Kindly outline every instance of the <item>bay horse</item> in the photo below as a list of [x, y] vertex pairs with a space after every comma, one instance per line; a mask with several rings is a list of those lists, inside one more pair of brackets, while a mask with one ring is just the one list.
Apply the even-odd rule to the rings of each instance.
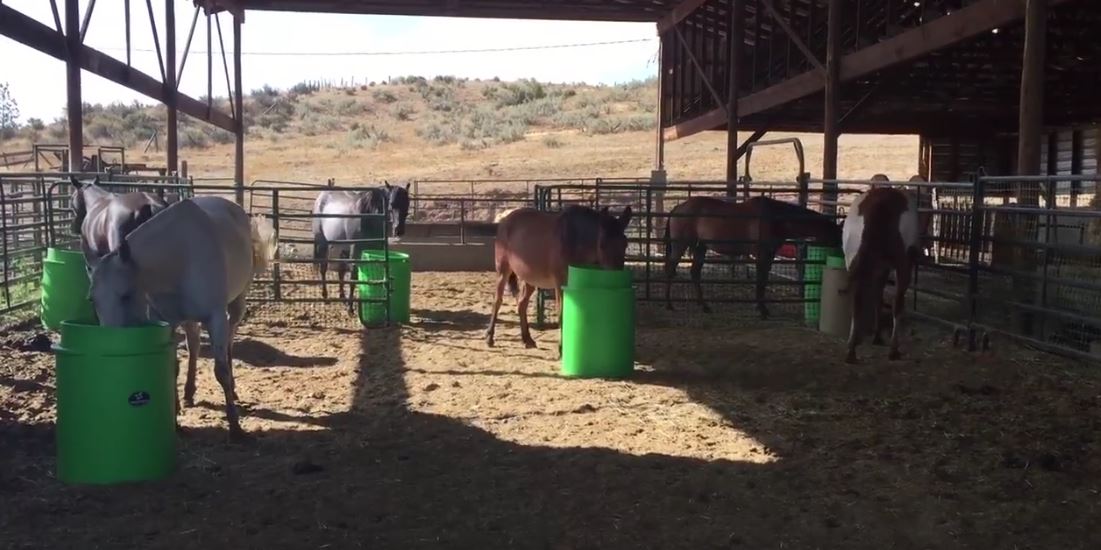
[[217, 196], [200, 196], [175, 203], [131, 232], [118, 247], [101, 258], [92, 271], [90, 295], [98, 318], [103, 326], [122, 327], [158, 320], [168, 323], [173, 328], [184, 323], [201, 323], [208, 331], [215, 363], [215, 375], [224, 392], [231, 439], [247, 439], [239, 424], [232, 368], [232, 340], [246, 309], [246, 298], [252, 279], [267, 269], [275, 255], [276, 241], [271, 223], [263, 216], [251, 217], [236, 203]]
[[678, 263], [688, 249], [692, 249], [691, 279], [694, 285], [698, 302], [705, 314], [712, 311], [704, 299], [701, 282], [702, 270], [708, 248], [732, 258], [751, 255], [755, 257], [756, 271], [756, 300], [758, 312], [763, 320], [770, 315], [764, 302], [766, 285], [774, 258], [785, 241], [799, 238], [816, 240], [827, 246], [839, 246], [841, 242], [841, 228], [832, 217], [787, 202], [765, 197], [755, 197], [743, 202], [734, 202], [715, 197], [698, 196], [689, 198], [671, 209], [663, 236], [665, 243], [666, 308], [672, 310], [671, 287]]
[[571, 205], [558, 212], [541, 211], [530, 207], [516, 208], [500, 219], [494, 243], [496, 272], [498, 276], [495, 298], [489, 325], [485, 333], [486, 346], [493, 347], [495, 342], [495, 328], [506, 285], [514, 297], [518, 297], [518, 312], [520, 319], [521, 339], [526, 348], [535, 348], [536, 344], [530, 333], [527, 318], [527, 308], [531, 297], [536, 289], [554, 289], [561, 331], [562, 287], [567, 283], [568, 266], [598, 266], [604, 269], [618, 270], [623, 268], [628, 241], [625, 232], [632, 215], [630, 206], [625, 207], [623, 213], [617, 217], [610, 214], [607, 206], [598, 211], [585, 206]]
[[890, 187], [876, 187], [857, 196], [850, 207], [843, 226], [843, 247], [849, 279], [848, 287], [852, 302], [852, 316], [846, 363], [857, 362], [856, 349], [870, 322], [875, 335], [873, 343], [881, 343], [879, 316], [882, 298], [890, 273], [894, 271], [896, 281], [892, 307], [893, 322], [888, 359], [895, 360], [900, 358], [898, 343], [899, 328], [904, 310], [905, 296], [911, 281], [911, 271], [921, 253], [921, 237], [923, 220], [918, 211], [918, 199], [914, 193]]

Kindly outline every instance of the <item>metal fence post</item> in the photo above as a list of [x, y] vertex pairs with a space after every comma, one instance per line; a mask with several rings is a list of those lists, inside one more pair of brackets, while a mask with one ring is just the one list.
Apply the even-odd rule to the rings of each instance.
[[[280, 234], [279, 203], [279, 193], [278, 189], [273, 189], [272, 194], [272, 215], [274, 235], [276, 243], [276, 261], [272, 264], [273, 276], [273, 295], [276, 300], [282, 300], [281, 285], [281, 269], [279, 239]], [[250, 208], [252, 200], [252, 194], [250, 190]]]

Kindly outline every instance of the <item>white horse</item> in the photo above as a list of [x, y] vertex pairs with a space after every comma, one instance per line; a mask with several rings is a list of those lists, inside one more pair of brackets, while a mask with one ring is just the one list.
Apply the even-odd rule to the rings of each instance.
[[[235, 404], [234, 383], [231, 364], [233, 336], [245, 312], [246, 298], [252, 279], [267, 269], [275, 254], [274, 229], [269, 221], [259, 216], [250, 218], [240, 206], [221, 197], [203, 196], [181, 201], [169, 207], [131, 232], [117, 249], [104, 256], [93, 270], [90, 294], [98, 317], [104, 326], [128, 326], [156, 319], [175, 325], [202, 322], [210, 338], [215, 364], [215, 375], [225, 394], [227, 418], [232, 439], [244, 439]], [[189, 380], [194, 380], [195, 357], [198, 350], [189, 346]]]

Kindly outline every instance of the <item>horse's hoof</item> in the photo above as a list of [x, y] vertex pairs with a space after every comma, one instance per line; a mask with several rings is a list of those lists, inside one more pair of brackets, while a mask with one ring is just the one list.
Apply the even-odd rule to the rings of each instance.
[[184, 408], [191, 408], [195, 406], [195, 401], [193, 397], [185, 397], [183, 404]]
[[885, 345], [884, 339], [877, 337], [873, 339], [872, 344], [877, 346], [881, 346]]
[[524, 340], [524, 345], [526, 349], [536, 349], [537, 347], [536, 343], [532, 340]]
[[711, 314], [712, 313], [712, 309], [708, 306], [707, 305], [703, 305], [701, 309], [703, 313], [707, 314]]
[[495, 346], [495, 341], [493, 337], [488, 337], [486, 338], [485, 339], [486, 345], [491, 348]]
[[230, 430], [229, 435], [229, 442], [236, 444], [250, 444], [255, 442], [255, 437], [245, 432], [240, 427]]
[[901, 359], [901, 355], [899, 351], [897, 350], [891, 350], [888, 355], [888, 359], [893, 361]]
[[852, 365], [853, 364], [857, 364], [858, 362], [857, 358], [855, 354], [856, 353], [850, 353], [846, 356], [845, 361], [845, 363]]

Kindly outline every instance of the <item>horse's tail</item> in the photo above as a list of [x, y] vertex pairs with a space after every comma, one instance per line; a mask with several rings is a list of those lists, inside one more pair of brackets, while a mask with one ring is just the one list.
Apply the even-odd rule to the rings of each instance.
[[256, 276], [267, 271], [275, 257], [278, 244], [276, 238], [274, 226], [265, 216], [257, 215], [250, 218], [252, 250], [253, 260], [253, 271]]
[[519, 286], [517, 276], [513, 273], [509, 275], [508, 284], [510, 292], [513, 297], [517, 297], [519, 293]]

